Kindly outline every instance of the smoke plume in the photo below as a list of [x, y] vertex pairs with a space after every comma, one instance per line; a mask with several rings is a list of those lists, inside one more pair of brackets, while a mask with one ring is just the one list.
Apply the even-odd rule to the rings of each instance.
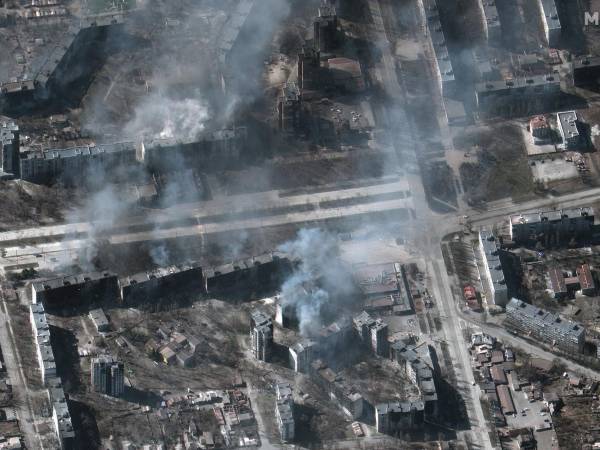
[[291, 307], [298, 318], [300, 331], [304, 336], [310, 336], [321, 328], [342, 315], [342, 310], [351, 306], [354, 290], [354, 285], [350, 275], [339, 259], [339, 250], [336, 236], [323, 230], [314, 228], [300, 230], [296, 239], [280, 246], [279, 250], [288, 254], [294, 259], [300, 260], [300, 265], [284, 283], [281, 288], [281, 302], [284, 307]]

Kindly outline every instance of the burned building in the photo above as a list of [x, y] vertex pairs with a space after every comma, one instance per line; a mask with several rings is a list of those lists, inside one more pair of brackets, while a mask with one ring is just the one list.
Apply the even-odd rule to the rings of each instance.
[[561, 90], [560, 75], [551, 73], [544, 75], [536, 75], [503, 80], [482, 82], [476, 84], [475, 90], [477, 105], [480, 111], [491, 114], [501, 114], [510, 115], [529, 111], [536, 106], [535, 102], [542, 103], [556, 102]]
[[318, 345], [320, 357], [328, 361], [342, 359], [346, 357], [349, 344], [355, 336], [353, 332], [351, 319], [342, 318], [319, 330], [316, 336], [316, 340]]
[[302, 103], [301, 92], [296, 82], [286, 82], [282, 88], [282, 91], [278, 101], [278, 122], [280, 130], [289, 134], [299, 133], [302, 125]]
[[362, 342], [365, 344], [376, 354], [383, 357], [387, 357], [389, 352], [388, 343], [388, 326], [380, 319], [373, 319], [368, 313], [363, 311], [360, 315], [356, 316], [353, 320], [355, 330]]
[[227, 293], [234, 291], [251, 290], [267, 290], [273, 287], [280, 285], [285, 276], [290, 273], [297, 261], [291, 260], [287, 254], [280, 252], [271, 252], [240, 260], [214, 267], [204, 269], [207, 283], [206, 289], [210, 293], [218, 292]]
[[84, 303], [88, 303], [99, 301], [113, 301], [119, 298], [119, 290], [118, 279], [116, 275], [108, 272], [103, 273], [97, 272], [89, 273], [39, 281], [31, 283], [31, 296], [33, 304], [43, 303], [46, 308], [57, 307], [78, 306]]
[[120, 397], [124, 392], [124, 364], [111, 357], [106, 356], [102, 356], [91, 359], [91, 385], [94, 391], [107, 395], [115, 397]]
[[357, 285], [365, 297], [364, 309], [369, 312], [378, 310], [383, 311], [392, 312], [397, 315], [408, 314], [414, 311], [412, 298], [405, 267], [399, 263], [386, 263], [388, 264], [365, 265], [361, 267], [357, 267], [353, 273], [353, 277]]
[[583, 325], [563, 319], [558, 315], [533, 306], [517, 299], [513, 298], [508, 304], [506, 308], [506, 317], [505, 324], [518, 331], [553, 346], [555, 346], [566, 352], [582, 353], [585, 341], [586, 331]]
[[51, 183], [59, 179], [67, 184], [75, 184], [89, 177], [94, 173], [109, 173], [120, 167], [127, 167], [135, 162], [136, 151], [134, 142], [120, 142], [122, 143], [92, 145], [60, 149], [44, 149], [38, 152], [34, 151], [26, 153], [18, 160], [20, 178], [34, 183], [45, 184]]
[[594, 210], [589, 207], [557, 210], [526, 214], [514, 215], [509, 217], [510, 233], [510, 238], [516, 245], [533, 248], [540, 244], [545, 248], [586, 245], [592, 241], [594, 221]]
[[69, 449], [73, 448], [75, 434], [67, 400], [61, 382], [59, 378], [54, 378], [53, 384], [48, 390], [49, 401], [52, 407], [52, 418], [55, 431], [62, 449]]
[[144, 140], [138, 144], [136, 154], [137, 160], [142, 163], [152, 172], [166, 172], [177, 171], [187, 168], [197, 168], [203, 171], [220, 170], [236, 167], [244, 150], [247, 138], [247, 130], [243, 127], [221, 130], [188, 140], [173, 138]]
[[294, 440], [295, 436], [294, 405], [292, 389], [289, 383], [278, 383], [276, 386], [276, 401], [275, 408], [276, 418], [281, 439], [284, 442], [290, 442]]
[[574, 60], [572, 63], [572, 72], [574, 84], [576, 86], [592, 86], [597, 85], [600, 78], [600, 57], [586, 57]]
[[119, 279], [121, 299], [125, 304], [136, 304], [142, 302], [152, 303], [150, 299], [184, 292], [190, 294], [195, 293], [202, 294], [206, 292], [206, 282], [202, 267], [191, 264], [183, 266], [170, 266], [149, 271], [139, 273]]
[[0, 119], [0, 149], [1, 155], [0, 162], [2, 165], [0, 168], [0, 179], [7, 178], [19, 178], [20, 173], [19, 160], [20, 149], [19, 130], [18, 126], [13, 121], [4, 121]]
[[338, 23], [336, 9], [334, 5], [324, 3], [318, 9], [318, 16], [314, 22], [314, 42], [316, 49], [321, 52], [326, 53], [330, 52], [337, 46], [337, 31]]
[[273, 326], [272, 319], [262, 311], [255, 310], [251, 314], [250, 329], [251, 347], [253, 355], [256, 359], [267, 362], [271, 359], [273, 348]]
[[320, 73], [320, 52], [317, 50], [311, 47], [304, 46], [298, 56], [297, 73], [298, 85], [301, 91], [301, 94], [305, 95], [307, 90], [308, 91], [318, 90], [321, 78]]

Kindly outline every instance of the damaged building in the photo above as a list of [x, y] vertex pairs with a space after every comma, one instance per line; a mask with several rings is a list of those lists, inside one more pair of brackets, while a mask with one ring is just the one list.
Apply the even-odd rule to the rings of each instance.
[[205, 171], [230, 169], [236, 167], [240, 160], [240, 156], [244, 154], [244, 150], [247, 138], [247, 130], [244, 126], [231, 129], [225, 129], [206, 134], [194, 139], [187, 140], [174, 138], [142, 140], [138, 145], [136, 151], [136, 159], [152, 172], [165, 172], [178, 171], [184, 168], [195, 168]]
[[389, 352], [388, 341], [388, 326], [380, 319], [375, 319], [366, 312], [363, 311], [360, 315], [356, 316], [353, 320], [355, 330], [362, 342], [372, 350], [376, 354], [383, 357], [387, 357]]
[[318, 16], [314, 21], [314, 43], [317, 50], [323, 53], [329, 53], [337, 46], [338, 32], [337, 33], [338, 22], [336, 9], [334, 5], [327, 3], [323, 3], [318, 9]]
[[306, 339], [304, 339], [289, 347], [290, 366], [294, 372], [309, 373], [310, 365], [316, 357], [318, 350], [316, 342]]
[[282, 88], [281, 95], [278, 101], [278, 119], [279, 129], [284, 132], [290, 134], [298, 133], [301, 129], [302, 123], [302, 105], [301, 92], [296, 82], [286, 82]]
[[409, 314], [414, 311], [413, 301], [405, 267], [399, 263], [388, 263], [386, 264], [366, 265], [361, 267], [357, 267], [354, 272], [353, 277], [357, 285], [365, 297], [364, 308], [368, 313], [375, 312], [379, 312], [392, 313], [398, 315]]

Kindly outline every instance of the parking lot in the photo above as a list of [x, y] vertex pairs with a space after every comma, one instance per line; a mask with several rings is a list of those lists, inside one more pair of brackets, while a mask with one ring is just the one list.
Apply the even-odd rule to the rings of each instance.
[[535, 436], [537, 443], [538, 449], [559, 449], [556, 439], [556, 435], [552, 426], [552, 418], [549, 412], [544, 411], [545, 405], [543, 401], [539, 401], [529, 402], [524, 391], [515, 391], [510, 387], [511, 393], [517, 414], [514, 416], [506, 415], [507, 424], [512, 428], [532, 428], [534, 431], [537, 427], [547, 425], [552, 428], [542, 431], [535, 431]]

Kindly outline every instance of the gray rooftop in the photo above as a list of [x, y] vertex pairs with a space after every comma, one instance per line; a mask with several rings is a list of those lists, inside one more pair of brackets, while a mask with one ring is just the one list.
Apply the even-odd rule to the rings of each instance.
[[558, 314], [552, 313], [517, 299], [512, 298], [506, 307], [507, 316], [516, 315], [521, 319], [525, 318], [530, 322], [532, 326], [538, 329], [551, 329], [560, 335], [567, 337], [576, 341], [583, 335], [585, 335], [585, 328], [581, 324], [567, 320], [561, 318]]

